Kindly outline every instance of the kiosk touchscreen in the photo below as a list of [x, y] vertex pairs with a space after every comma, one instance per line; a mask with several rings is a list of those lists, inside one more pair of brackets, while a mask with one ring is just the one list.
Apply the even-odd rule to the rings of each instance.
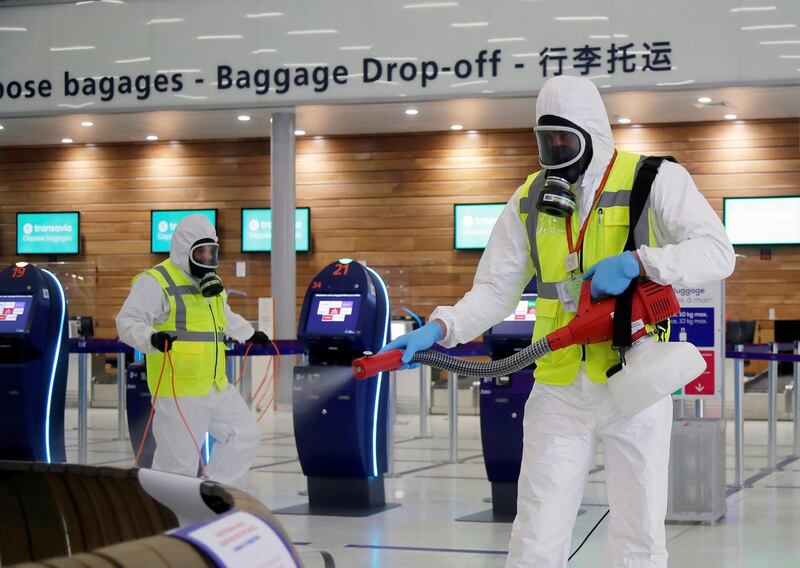
[[389, 299], [385, 284], [375, 271], [357, 262], [343, 259], [328, 266], [315, 276], [306, 293], [299, 320], [298, 339], [303, 345], [308, 357], [308, 364], [294, 368], [293, 393], [293, 415], [295, 439], [300, 463], [308, 482], [308, 504], [276, 511], [282, 513], [345, 516], [366, 516], [394, 507], [385, 503], [383, 475], [387, 469], [388, 397], [388, 376], [384, 373], [365, 380], [356, 380], [352, 375], [351, 362], [366, 351], [377, 352], [386, 344], [389, 331]]
[[64, 439], [64, 408], [68, 362], [68, 318], [66, 300], [63, 288], [53, 273], [29, 263], [17, 263], [0, 271], [0, 409], [0, 432], [0, 459], [49, 462], [66, 462]]
[[28, 331], [33, 300], [33, 295], [0, 295], [0, 334], [15, 333], [24, 333]]
[[513, 343], [510, 347], [512, 351], [517, 351], [527, 346], [524, 345], [520, 346], [520, 342], [519, 337], [527, 335], [530, 330], [529, 341], [532, 336], [533, 326], [536, 319], [536, 294], [523, 294], [514, 311], [501, 322], [493, 326], [490, 330], [489, 334], [495, 345], [497, 345], [498, 340]]
[[315, 334], [323, 336], [352, 335], [356, 334], [361, 298], [360, 294], [314, 294], [310, 308], [305, 330], [307, 334]]
[[[485, 465], [492, 492], [492, 509], [459, 519], [467, 521], [502, 522], [513, 522], [516, 512], [517, 486], [522, 456], [524, 407], [533, 386], [533, 366], [503, 377], [482, 379], [479, 398], [481, 434]], [[484, 343], [492, 359], [501, 359], [525, 348], [531, 344], [536, 315], [536, 282], [532, 282], [525, 290], [514, 311], [484, 334]]]

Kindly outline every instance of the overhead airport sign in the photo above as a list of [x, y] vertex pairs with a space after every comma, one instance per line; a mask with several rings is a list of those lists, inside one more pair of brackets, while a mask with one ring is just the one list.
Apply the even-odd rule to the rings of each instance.
[[568, 69], [578, 69], [577, 74], [587, 76], [594, 70], [604, 70], [608, 75], [641, 72], [669, 72], [672, 66], [670, 41], [643, 42], [647, 51], [635, 51], [633, 42], [620, 45], [612, 42], [610, 47], [584, 45], [576, 48], [546, 47], [537, 54], [538, 60], [533, 66], [522, 60], [507, 62], [502, 49], [481, 50], [474, 56], [461, 58], [450, 63], [433, 60], [415, 61], [383, 61], [369, 56], [361, 60], [358, 74], [346, 65], [321, 65], [242, 68], [219, 64], [211, 76], [177, 71], [152, 74], [95, 76], [81, 77], [67, 69], [59, 78], [0, 79], [0, 102], [42, 99], [57, 97], [80, 104], [88, 102], [103, 104], [122, 99], [129, 102], [146, 101], [157, 93], [178, 94], [188, 91], [190, 83], [200, 88], [192, 92], [215, 91], [215, 96], [236, 92], [258, 97], [277, 97], [298, 92], [321, 93], [354, 83], [364, 85], [403, 84], [425, 89], [444, 77], [452, 76], [461, 81], [480, 81], [499, 78], [502, 73], [524, 73], [544, 77], [562, 75]]
[[[798, 42], [792, 23], [800, 17], [797, 0], [774, 0], [768, 13], [747, 11], [733, 2], [675, 4], [645, 0], [634, 9], [618, 11], [613, 0], [493, 3], [347, 0], [318, 4], [310, 11], [302, 3], [286, 4], [273, 11], [256, 11], [252, 0], [230, 0], [224, 3], [197, 2], [187, 4], [142, 0], [135, 2], [84, 2], [0, 8], [0, 115], [85, 111], [262, 106], [283, 107], [308, 103], [393, 101], [399, 98], [444, 99], [492, 95], [531, 96], [550, 76], [566, 74], [590, 77], [602, 90], [661, 89], [673, 87], [797, 82], [796, 64], [783, 56], [782, 45]], [[714, 30], [713, 41], [708, 41], [708, 30]]]

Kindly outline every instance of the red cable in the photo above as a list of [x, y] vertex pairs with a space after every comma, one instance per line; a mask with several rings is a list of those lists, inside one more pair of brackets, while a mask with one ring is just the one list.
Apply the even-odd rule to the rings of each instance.
[[[266, 383], [267, 387], [261, 395], [256, 402], [256, 406], [259, 406], [264, 399], [268, 393], [274, 382], [274, 368], [272, 373], [269, 378], [270, 379]], [[265, 378], [266, 380], [266, 375]]]
[[282, 368], [282, 363], [280, 351], [276, 343], [272, 339], [271, 342], [275, 350], [277, 359], [277, 370], [274, 375], [272, 394], [269, 401], [262, 412], [257, 421], [260, 422], [260, 421], [269, 409], [269, 408], [273, 403], [275, 399], [275, 394], [278, 387], [278, 383], [280, 375]]
[[[134, 460], [134, 467], [138, 467], [141, 454], [148, 434], [150, 429], [154, 413], [156, 402], [166, 363], [166, 357], [162, 360], [162, 364], [155, 392], [152, 398], [151, 407], [149, 415], [141, 441]], [[167, 350], [169, 341], [165, 340], [165, 351]]]
[[[273, 377], [274, 379], [272, 385], [272, 397], [271, 402], [274, 403], [275, 401], [275, 395], [277, 390], [279, 386], [280, 375], [282, 371], [282, 356], [279, 349], [277, 345], [274, 341], [271, 341], [272, 344], [277, 356], [277, 370]], [[276, 410], [276, 406], [273, 406], [273, 410]]]
[[269, 359], [265, 372], [265, 373], [258, 387], [255, 392], [251, 398], [252, 401], [255, 401], [256, 405], [260, 404], [260, 403], [267, 391], [258, 398], [259, 393], [264, 386], [272, 382], [272, 377], [270, 371], [271, 369], [274, 373], [274, 356]]
[[175, 378], [173, 362], [171, 358], [171, 354], [168, 350], [166, 353], [166, 357], [169, 361], [172, 375], [171, 378], [173, 398], [175, 402], [176, 408], [190, 436], [197, 451], [199, 457], [202, 475], [205, 481], [207, 478], [205, 467], [202, 457], [202, 452], [182, 411], [178, 402], [175, 390], [175, 385], [174, 378]]
[[155, 407], [163, 376], [167, 359], [169, 359], [171, 371], [171, 379], [173, 394], [177, 409], [187, 429], [198, 452], [200, 458], [201, 470], [203, 474], [203, 478], [206, 479], [205, 467], [202, 458], [202, 453], [181, 410], [175, 393], [174, 374], [174, 367], [169, 349], [169, 345], [167, 340], [165, 340], [164, 350], [165, 356], [163, 360], [155, 392], [152, 397], [151, 409], [149, 415], [141, 441], [134, 460], [134, 467], [138, 467], [139, 462], [147, 436], [150, 430], [154, 413]]
[[268, 411], [271, 404], [273, 403], [274, 399], [274, 392], [273, 390], [273, 394], [270, 398], [267, 404], [261, 414], [257, 420], [257, 422], [260, 422], [263, 417], [267, 412]]
[[[267, 380], [269, 376], [269, 365], [264, 376], [258, 388], [253, 396], [253, 399], [258, 406], [266, 395], [269, 389], [265, 390], [263, 394], [258, 398], [258, 394], [266, 383], [267, 384], [274, 382], [272, 380], [268, 381]], [[273, 347], [276, 351], [277, 356], [280, 357], [280, 353], [274, 341], [271, 341]], [[270, 366], [275, 361], [274, 356], [270, 361]], [[275, 375], [273, 372], [273, 379]]]
[[274, 376], [271, 376], [269, 381], [266, 383], [267, 387], [255, 403], [257, 407], [261, 405], [261, 403], [264, 399], [269, 391], [273, 383]]
[[240, 368], [239, 377], [235, 382], [233, 386], [238, 387], [243, 377], [244, 370], [249, 353], [253, 346], [253, 343], [248, 343], [244, 353], [243, 359]]
[[266, 383], [268, 378], [270, 375], [270, 367], [273, 366], [274, 357], [271, 357], [268, 362], [266, 367], [264, 376], [258, 387], [252, 397], [252, 400], [256, 400], [256, 398], [263, 387]]

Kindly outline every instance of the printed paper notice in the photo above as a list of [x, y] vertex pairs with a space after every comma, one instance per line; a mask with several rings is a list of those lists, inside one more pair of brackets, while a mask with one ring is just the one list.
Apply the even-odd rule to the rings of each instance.
[[290, 547], [278, 533], [268, 524], [254, 515], [239, 511], [235, 511], [216, 518], [212, 522], [171, 532], [170, 534], [188, 541], [204, 551], [221, 567], [284, 568], [300, 568], [299, 563], [293, 558]]

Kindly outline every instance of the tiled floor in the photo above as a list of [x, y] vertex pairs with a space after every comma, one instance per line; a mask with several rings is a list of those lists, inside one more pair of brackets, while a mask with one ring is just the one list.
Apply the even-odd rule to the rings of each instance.
[[[397, 423], [395, 450], [396, 475], [386, 480], [387, 499], [403, 506], [364, 519], [281, 515], [281, 521], [301, 550], [313, 548], [330, 549], [340, 567], [502, 567], [510, 531], [509, 524], [455, 522], [455, 518], [490, 508], [483, 500], [491, 494], [482, 462], [478, 417], [462, 417], [459, 421], [459, 464], [448, 464], [448, 424], [446, 416], [429, 417], [430, 438], [420, 440], [417, 416], [400, 416]], [[800, 566], [800, 460], [757, 480], [752, 487], [729, 495], [727, 516], [717, 525], [667, 525], [671, 568], [755, 568]], [[247, 480], [248, 490], [272, 509], [304, 503], [305, 480], [299, 470], [289, 412], [278, 412], [263, 419], [263, 443], [256, 463]], [[91, 410], [90, 419], [88, 463], [122, 467], [132, 466], [131, 442], [116, 440], [116, 410]], [[580, 542], [606, 510], [603, 470], [591, 475], [585, 491], [582, 508], [587, 512], [578, 517], [573, 537], [573, 547]], [[753, 421], [745, 426], [745, 477], [757, 475], [766, 464], [766, 423]], [[605, 520], [569, 566], [581, 568], [608, 567], [606, 540], [608, 525]], [[76, 409], [68, 409], [68, 460], [77, 461]], [[791, 424], [779, 423], [778, 461], [791, 453]], [[728, 425], [728, 483], [733, 481], [733, 431]], [[314, 555], [304, 554], [309, 566], [319, 565]], [[602, 465], [602, 456], [598, 453], [597, 463]]]

